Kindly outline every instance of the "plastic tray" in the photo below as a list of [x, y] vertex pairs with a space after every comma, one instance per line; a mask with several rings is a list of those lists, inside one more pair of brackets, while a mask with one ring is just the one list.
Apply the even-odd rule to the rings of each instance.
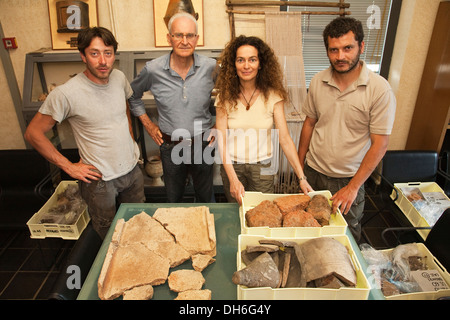
[[57, 201], [57, 195], [65, 191], [65, 190], [69, 184], [78, 184], [78, 181], [61, 181], [54, 193], [39, 211], [33, 215], [27, 223], [31, 234], [31, 238], [36, 239], [43, 239], [47, 237], [61, 238], [69, 240], [77, 240], [89, 222], [90, 218], [86, 207], [75, 223], [71, 225], [51, 223], [40, 223], [41, 218], [48, 210], [56, 205]]
[[[336, 214], [332, 214], [329, 222], [329, 225], [320, 227], [281, 227], [277, 228], [261, 227], [248, 227], [245, 218], [245, 213], [259, 204], [264, 200], [268, 200], [272, 201], [277, 198], [291, 195], [289, 194], [266, 194], [259, 192], [246, 192], [239, 210], [241, 226], [241, 233], [246, 234], [261, 235], [271, 237], [316, 237], [324, 235], [328, 235], [345, 234], [347, 227], [347, 223], [339, 209], [338, 209]], [[324, 191], [316, 191], [308, 193], [312, 197], [317, 194], [320, 194], [324, 196], [329, 200], [332, 196], [330, 191], [326, 190]]]
[[[335, 235], [331, 236], [323, 236], [333, 238], [341, 243], [347, 248], [357, 276], [357, 284], [355, 288], [351, 288], [347, 287], [338, 289], [318, 288], [281, 288], [275, 289], [267, 287], [261, 288], [250, 288], [240, 285], [237, 286], [237, 294], [238, 300], [367, 300], [369, 295], [370, 287], [369, 283], [353, 250], [349, 238], [345, 235]], [[252, 235], [240, 235], [238, 242], [237, 265], [237, 270], [243, 269], [246, 265], [242, 262], [241, 255], [241, 251], [246, 249], [247, 245], [254, 245], [259, 244], [259, 240], [269, 238], [264, 236]], [[293, 241], [300, 244], [317, 237], [297, 238], [281, 238], [275, 238], [281, 241]]]
[[[438, 184], [434, 182], [411, 182], [409, 183], [395, 183], [394, 186], [398, 193], [398, 197], [395, 201], [396, 204], [414, 227], [430, 227], [430, 224], [426, 220], [421, 214], [408, 199], [404, 192], [403, 193], [402, 188], [408, 188], [415, 187], [419, 189], [422, 193], [434, 192], [438, 192], [442, 193], [445, 198], [450, 201]], [[428, 235], [430, 231], [421, 229], [422, 230], [417, 230], [421, 237], [425, 240]], [[395, 199], [395, 191], [393, 191], [390, 198]]]
[[[405, 293], [397, 295], [388, 296], [384, 297], [388, 300], [435, 300], [441, 297], [446, 297], [450, 296], [450, 289], [442, 289], [437, 291], [430, 291], [410, 293]], [[423, 243], [416, 243], [421, 254], [427, 257], [426, 262], [429, 270], [438, 270], [441, 276], [448, 286], [450, 287], [450, 275], [447, 271], [441, 264], [432, 254], [428, 249]], [[393, 249], [381, 250], [388, 254], [393, 251]]]

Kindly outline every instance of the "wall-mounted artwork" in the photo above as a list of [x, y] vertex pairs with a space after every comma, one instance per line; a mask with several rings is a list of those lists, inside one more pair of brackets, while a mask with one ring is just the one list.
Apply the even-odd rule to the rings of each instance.
[[52, 47], [54, 50], [65, 49], [77, 49], [77, 40], [78, 32], [89, 27], [93, 27], [98, 25], [97, 6], [97, 0], [83, 0], [85, 1], [73, 0], [64, 1], [58, 0], [48, 0], [48, 4], [52, 43]]
[[198, 16], [197, 22], [198, 24], [198, 30], [199, 38], [197, 46], [204, 46], [203, 14], [203, 0], [153, 0], [154, 8], [154, 19], [155, 41], [155, 47], [167, 47], [169, 46], [166, 35], [167, 35], [168, 31], [166, 23], [172, 14], [177, 11], [184, 9], [184, 11], [189, 10], [189, 13], [195, 12]]

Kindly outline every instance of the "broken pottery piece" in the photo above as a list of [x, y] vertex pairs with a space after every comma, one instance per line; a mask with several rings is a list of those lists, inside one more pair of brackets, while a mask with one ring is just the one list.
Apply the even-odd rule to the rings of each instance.
[[267, 287], [276, 288], [279, 286], [281, 279], [280, 273], [277, 266], [273, 260], [266, 251], [254, 260], [246, 267], [238, 271], [234, 272], [232, 279], [233, 283], [237, 285], [242, 285], [246, 286], [250, 288], [259, 287]]

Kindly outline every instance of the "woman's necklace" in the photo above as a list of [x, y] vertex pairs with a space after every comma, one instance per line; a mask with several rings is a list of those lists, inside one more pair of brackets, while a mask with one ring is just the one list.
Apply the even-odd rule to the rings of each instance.
[[247, 103], [246, 110], [249, 110], [250, 108], [250, 102], [251, 102], [254, 95], [257, 89], [257, 87], [255, 87], [255, 89], [252, 94], [249, 100], [247, 100], [245, 96], [243, 91], [241, 90], [242, 95], [246, 103]]

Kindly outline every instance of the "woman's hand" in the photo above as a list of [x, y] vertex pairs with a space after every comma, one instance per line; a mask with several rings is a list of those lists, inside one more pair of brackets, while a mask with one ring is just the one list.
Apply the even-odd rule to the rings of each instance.
[[314, 191], [312, 187], [309, 184], [306, 179], [302, 179], [301, 181], [300, 179], [300, 187], [304, 194], [307, 195], [309, 194], [307, 193]]
[[237, 201], [239, 205], [242, 205], [242, 197], [246, 196], [245, 195], [245, 189], [241, 182], [238, 179], [232, 182], [230, 180], [230, 192], [232, 197]]

